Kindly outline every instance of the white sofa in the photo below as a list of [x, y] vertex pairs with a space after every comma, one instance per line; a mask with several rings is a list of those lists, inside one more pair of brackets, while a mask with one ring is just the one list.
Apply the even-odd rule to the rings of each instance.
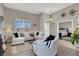
[[17, 38], [12, 38], [12, 45], [15, 45], [24, 43], [25, 39], [24, 37], [19, 37]]
[[39, 39], [43, 39], [44, 35], [43, 37], [43, 32], [40, 32], [39, 36], [36, 36], [36, 32], [24, 32], [23, 35], [24, 33], [24, 37], [20, 37], [20, 33], [18, 33], [19, 37], [17, 38], [14, 37], [14, 34], [12, 40], [12, 45], [20, 44], [24, 43], [24, 41], [32, 40], [34, 37], [32, 37], [31, 38], [30, 33], [34, 33], [35, 38], [39, 40]]
[[34, 42], [32, 46], [33, 46], [33, 52], [38, 56], [53, 56], [57, 54], [57, 39], [59, 38], [55, 38], [54, 41], [53, 39], [50, 46], [49, 49], [47, 45], [46, 47], [46, 43], [44, 41], [46, 38], [42, 40], [38, 40]]
[[46, 37], [45, 36], [44, 32], [39, 32], [39, 33], [38, 37], [36, 34], [35, 36], [37, 40], [42, 40]]
[[25, 41], [30, 40], [32, 40], [33, 37], [30, 36], [30, 33], [34, 33], [35, 34], [34, 32], [26, 32], [24, 33], [25, 39]]
[[13, 33], [12, 41], [12, 45], [15, 45], [24, 43], [25, 39], [25, 37], [20, 37], [20, 33], [18, 33], [18, 37], [16, 38]]
[[39, 35], [37, 37], [36, 33], [38, 32], [26, 32], [24, 33], [25, 37], [25, 41], [30, 40], [32, 40], [34, 38], [30, 36], [30, 33], [34, 33], [34, 37], [37, 39], [35, 40], [44, 39], [45, 34], [43, 33], [45, 32], [39, 32]]

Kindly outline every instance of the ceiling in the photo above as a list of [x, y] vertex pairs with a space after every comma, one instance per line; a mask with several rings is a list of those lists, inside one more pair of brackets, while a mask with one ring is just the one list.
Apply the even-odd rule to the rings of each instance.
[[51, 9], [52, 13], [56, 12], [57, 11], [65, 8], [73, 4], [74, 3], [4, 3], [4, 5], [6, 8], [10, 8], [22, 11], [34, 13], [34, 14], [45, 13], [49, 14]]

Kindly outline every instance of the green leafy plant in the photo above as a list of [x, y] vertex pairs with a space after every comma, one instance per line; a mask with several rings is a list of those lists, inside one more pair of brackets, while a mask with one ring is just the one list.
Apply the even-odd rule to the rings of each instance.
[[78, 28], [72, 33], [71, 37], [71, 41], [73, 45], [74, 44], [77, 43], [75, 44], [79, 43], [79, 28]]

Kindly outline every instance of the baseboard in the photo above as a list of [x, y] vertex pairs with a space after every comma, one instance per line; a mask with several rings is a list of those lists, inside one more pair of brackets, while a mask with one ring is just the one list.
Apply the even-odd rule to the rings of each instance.
[[14, 46], [25, 44], [23, 43], [19, 44], [11, 45]]

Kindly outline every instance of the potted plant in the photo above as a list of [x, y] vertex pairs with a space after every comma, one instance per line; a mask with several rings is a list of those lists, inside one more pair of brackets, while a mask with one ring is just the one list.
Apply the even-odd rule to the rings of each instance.
[[72, 33], [71, 38], [71, 40], [72, 44], [76, 45], [77, 48], [79, 48], [79, 28], [78, 28]]

